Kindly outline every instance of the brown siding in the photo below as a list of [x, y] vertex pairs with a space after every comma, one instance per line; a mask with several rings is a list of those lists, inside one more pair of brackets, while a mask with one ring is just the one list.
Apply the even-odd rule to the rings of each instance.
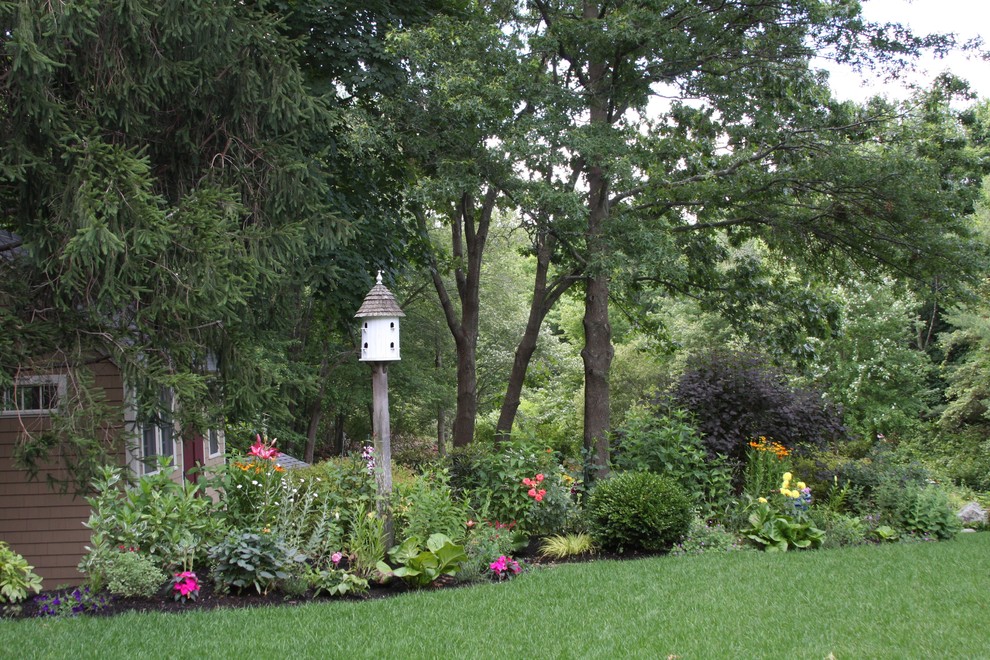
[[[84, 577], [75, 569], [89, 540], [89, 531], [82, 525], [89, 517], [90, 509], [83, 498], [55, 493], [50, 490], [43, 473], [32, 482], [24, 471], [16, 469], [12, 464], [13, 448], [24, 430], [41, 430], [49, 421], [44, 417], [0, 417], [0, 539], [5, 541], [35, 567], [35, 572], [43, 578], [45, 588], [78, 584]], [[105, 389], [108, 403], [122, 405], [123, 387], [119, 371], [110, 363], [106, 361], [92, 365], [97, 384]], [[53, 469], [49, 471], [56, 479], [65, 477], [64, 471]]]

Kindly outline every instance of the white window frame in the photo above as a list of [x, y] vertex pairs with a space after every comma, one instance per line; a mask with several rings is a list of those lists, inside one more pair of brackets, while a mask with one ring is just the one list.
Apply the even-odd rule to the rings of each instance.
[[[66, 395], [66, 378], [64, 374], [46, 374], [16, 377], [14, 385], [10, 388], [4, 388], [0, 393], [0, 417], [44, 416], [48, 416], [57, 411], [58, 406]], [[30, 388], [49, 385], [56, 386], [55, 406], [45, 408], [18, 409], [16, 403], [9, 400], [8, 395], [19, 397], [23, 401], [21, 388]], [[15, 403], [15, 407], [7, 408], [10, 403]]]
[[[217, 458], [223, 455], [225, 450], [225, 436], [223, 430], [214, 428], [207, 431], [204, 437], [204, 453], [207, 457], [212, 459]], [[213, 453], [211, 446], [212, 441], [215, 437], [216, 441], [217, 451]]]
[[[177, 467], [181, 458], [178, 451], [177, 435], [174, 422], [167, 422], [163, 424], [158, 424], [151, 422], [137, 422], [139, 418], [136, 401], [136, 397], [132, 391], [129, 399], [130, 403], [126, 415], [126, 423], [133, 431], [133, 443], [129, 450], [129, 463], [132, 471], [137, 477], [158, 474], [157, 458], [163, 456], [170, 456], [172, 468]], [[175, 399], [174, 394], [170, 389], [161, 394], [169, 397], [169, 411], [174, 412]], [[150, 440], [155, 444], [155, 454], [146, 453], [150, 433]], [[171, 448], [171, 453], [165, 453], [166, 442]], [[154, 456], [154, 460], [148, 459]]]

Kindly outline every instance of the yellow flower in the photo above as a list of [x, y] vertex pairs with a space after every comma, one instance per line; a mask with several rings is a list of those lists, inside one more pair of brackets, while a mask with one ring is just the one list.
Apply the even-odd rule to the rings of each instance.
[[785, 472], [783, 476], [784, 481], [789, 482], [792, 478], [792, 473], [790, 472]]
[[802, 490], [807, 487], [806, 486], [805, 482], [799, 481], [797, 485], [799, 490]]
[[759, 497], [758, 500], [759, 503], [767, 503], [768, 500], [764, 497]]

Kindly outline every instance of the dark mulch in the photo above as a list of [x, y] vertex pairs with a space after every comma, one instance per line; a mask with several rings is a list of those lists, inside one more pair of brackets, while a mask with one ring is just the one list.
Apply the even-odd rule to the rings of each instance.
[[[87, 615], [102, 616], [112, 616], [132, 611], [139, 612], [183, 612], [224, 608], [245, 608], [271, 606], [289, 606], [333, 600], [367, 600], [392, 597], [413, 590], [404, 583], [394, 579], [384, 584], [372, 583], [368, 592], [353, 596], [339, 597], [315, 596], [311, 594], [289, 595], [276, 591], [266, 594], [259, 594], [253, 591], [226, 594], [215, 591], [210, 583], [204, 581], [197, 600], [183, 603], [176, 601], [167, 592], [155, 598], [135, 597], [112, 597], [107, 604], [96, 611], [88, 611]], [[23, 619], [44, 616], [43, 607], [56, 596], [71, 598], [72, 588], [43, 592], [18, 604], [0, 604], [0, 619]], [[597, 553], [573, 556], [563, 560], [548, 561], [540, 559], [533, 545], [518, 555], [530, 565], [548, 567], [561, 563], [585, 562], [606, 559], [628, 559], [650, 556], [644, 553], [618, 555]], [[433, 590], [457, 588], [472, 585], [458, 582], [452, 578], [442, 578], [428, 588]]]

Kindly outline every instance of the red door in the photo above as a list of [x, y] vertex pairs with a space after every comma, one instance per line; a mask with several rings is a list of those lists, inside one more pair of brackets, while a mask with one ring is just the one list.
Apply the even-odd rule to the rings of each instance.
[[198, 466], [202, 466], [205, 462], [204, 449], [204, 439], [201, 434], [195, 433], [192, 437], [183, 441], [183, 469], [186, 479], [195, 483], [198, 479], [198, 473], [191, 471]]

